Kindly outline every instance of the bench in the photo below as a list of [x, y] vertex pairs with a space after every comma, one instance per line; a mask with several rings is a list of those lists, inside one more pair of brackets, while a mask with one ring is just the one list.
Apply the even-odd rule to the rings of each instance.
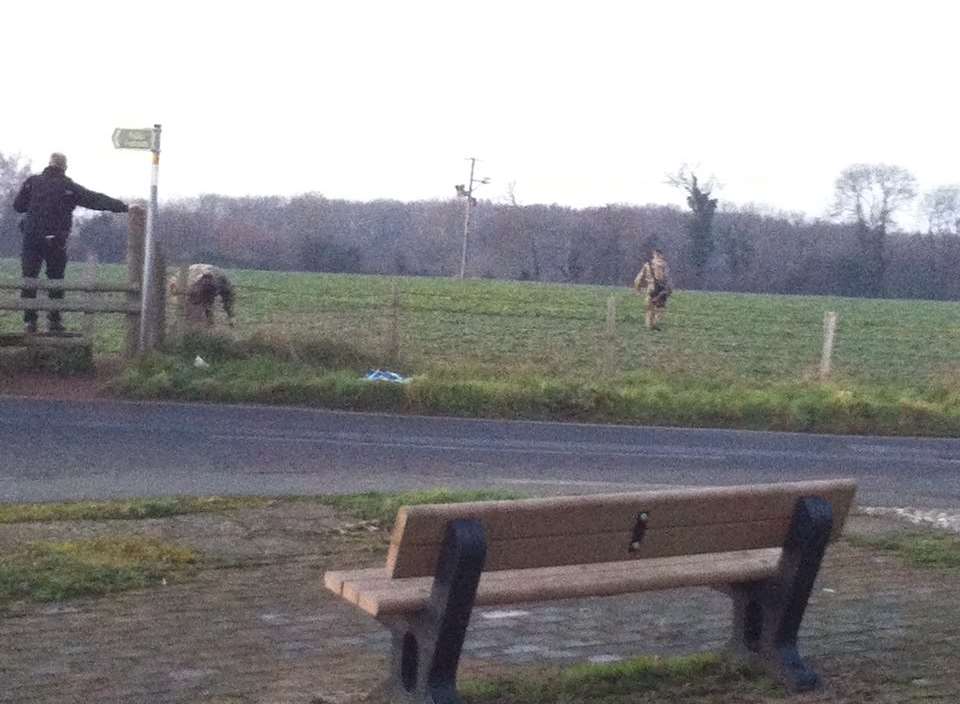
[[326, 572], [324, 586], [385, 624], [392, 632], [392, 665], [388, 686], [395, 701], [457, 703], [456, 673], [473, 606], [604, 596], [683, 587], [712, 586], [730, 594], [733, 604], [732, 653], [764, 667], [791, 691], [806, 691], [818, 685], [817, 675], [804, 663], [797, 649], [798, 630], [828, 541], [839, 536], [856, 490], [852, 479], [804, 482], [402, 507], [397, 514], [385, 567]]

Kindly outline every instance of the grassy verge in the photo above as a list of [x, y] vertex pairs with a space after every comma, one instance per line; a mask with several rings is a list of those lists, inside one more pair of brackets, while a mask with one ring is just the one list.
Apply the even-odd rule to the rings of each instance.
[[188, 513], [215, 512], [245, 508], [257, 508], [269, 504], [269, 499], [258, 497], [163, 497], [126, 500], [102, 501], [85, 501], [46, 503], [0, 504], [0, 524], [28, 522], [90, 520], [136, 520], [150, 518], [160, 518]]
[[87, 596], [94, 596], [143, 587], [184, 576], [198, 560], [198, 555], [190, 549], [140, 537], [112, 537], [62, 542], [36, 542], [10, 554], [0, 555], [0, 605], [16, 600], [51, 601]]
[[960, 537], [940, 533], [908, 531], [877, 535], [848, 535], [847, 540], [854, 545], [894, 553], [912, 567], [960, 570]]
[[644, 657], [616, 663], [576, 665], [561, 669], [527, 671], [501, 678], [465, 681], [462, 687], [465, 700], [471, 704], [558, 704], [570, 702], [590, 702], [594, 704], [626, 704], [682, 702], [686, 704], [711, 704], [727, 700], [735, 694], [738, 701], [765, 701], [769, 698], [782, 696], [782, 691], [769, 680], [756, 672], [730, 663], [719, 655], [705, 654], [696, 656], [666, 658]]
[[348, 513], [362, 520], [375, 521], [385, 526], [391, 525], [399, 508], [405, 505], [440, 503], [458, 503], [474, 501], [503, 500], [522, 498], [522, 496], [511, 492], [491, 490], [450, 490], [441, 488], [432, 490], [411, 492], [389, 493], [371, 492], [356, 494], [317, 497], [317, 501], [331, 506], [338, 510]]
[[[147, 358], [115, 378], [114, 392], [127, 397], [228, 402], [253, 402], [483, 418], [515, 418], [838, 433], [945, 436], [960, 436], [960, 336], [955, 303], [677, 291], [662, 332], [652, 335], [644, 329], [642, 300], [621, 287], [432, 278], [233, 271], [238, 294], [236, 330], [215, 337], [191, 336], [165, 353]], [[94, 347], [98, 361], [123, 349], [123, 316], [99, 316]], [[824, 312], [840, 314], [829, 383], [818, 382]], [[414, 378], [407, 386], [362, 382], [361, 373], [382, 366]], [[125, 280], [125, 268], [105, 265], [100, 273], [108, 280]], [[18, 316], [0, 318], [0, 331], [19, 328]], [[192, 367], [198, 353], [212, 366], [203, 370]], [[15, 273], [17, 262], [3, 260], [0, 269]], [[608, 318], [612, 300], [617, 314]]]
[[[0, 555], [0, 606], [16, 600], [49, 601], [107, 594], [189, 577], [199, 567], [200, 555], [192, 549], [140, 536], [119, 536], [67, 541], [37, 541]], [[0, 524], [31, 522], [131, 520], [161, 518], [184, 514], [259, 508], [285, 500], [316, 501], [367, 521], [375, 521], [386, 527], [390, 526], [400, 505], [424, 503], [457, 502], [517, 498], [516, 494], [494, 491], [458, 491], [439, 489], [427, 491], [394, 493], [375, 493], [278, 499], [255, 497], [171, 497], [95, 502], [91, 501], [0, 505]]]
[[[339, 344], [325, 345], [317, 341], [280, 339], [272, 341], [258, 335], [244, 342], [212, 337], [194, 337], [169, 353], [152, 355], [129, 367], [111, 383], [113, 392], [126, 397], [200, 401], [302, 405], [341, 409], [483, 418], [556, 420], [836, 433], [941, 436], [960, 435], [960, 388], [933, 385], [919, 389], [869, 383], [819, 383], [812, 381], [750, 382], [740, 379], [694, 377], [651, 370], [622, 375], [613, 381], [588, 380], [576, 375], [548, 377], [515, 369], [489, 370], [437, 366], [412, 375], [410, 384], [372, 383], [361, 378], [370, 361]], [[197, 369], [192, 362], [198, 354], [211, 365]]]

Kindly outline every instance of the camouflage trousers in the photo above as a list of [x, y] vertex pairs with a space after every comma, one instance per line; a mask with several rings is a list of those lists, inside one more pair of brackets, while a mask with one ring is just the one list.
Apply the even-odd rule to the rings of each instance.
[[647, 329], [659, 329], [659, 326], [663, 319], [665, 314], [666, 302], [660, 295], [656, 299], [648, 294], [646, 298], [645, 311], [645, 321]]

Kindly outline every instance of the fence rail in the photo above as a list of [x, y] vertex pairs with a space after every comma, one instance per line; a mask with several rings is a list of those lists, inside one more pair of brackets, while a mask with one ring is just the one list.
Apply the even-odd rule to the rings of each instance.
[[0, 279], [0, 290], [19, 290], [23, 289], [46, 290], [59, 290], [104, 293], [140, 293], [140, 285], [118, 284], [106, 282], [72, 282], [64, 280], [52, 281], [45, 279], [30, 278], [12, 279]]
[[140, 302], [114, 302], [108, 301], [74, 300], [65, 297], [64, 299], [20, 299], [0, 304], [0, 308], [5, 310], [24, 311], [52, 311], [94, 313], [119, 313], [140, 315]]
[[[0, 291], [16, 292], [24, 290], [70, 292], [84, 295], [65, 295], [61, 298], [16, 298], [12, 296], [0, 298], [0, 311], [55, 311], [84, 313], [84, 332], [78, 336], [64, 338], [76, 344], [79, 337], [82, 343], [92, 347], [93, 325], [93, 314], [122, 314], [126, 317], [125, 352], [128, 357], [141, 350], [141, 345], [149, 348], [162, 342], [163, 310], [150, 312], [145, 336], [141, 336], [141, 317], [142, 311], [145, 211], [142, 207], [134, 206], [128, 211], [127, 284], [96, 281], [96, 261], [91, 262], [83, 281], [54, 280], [23, 277], [8, 277], [0, 279]], [[34, 337], [30, 335], [5, 335], [5, 345], [40, 346], [61, 344], [60, 340], [51, 336]], [[162, 290], [162, 273], [148, 284]], [[110, 299], [95, 299], [91, 297], [100, 294], [123, 294]]]

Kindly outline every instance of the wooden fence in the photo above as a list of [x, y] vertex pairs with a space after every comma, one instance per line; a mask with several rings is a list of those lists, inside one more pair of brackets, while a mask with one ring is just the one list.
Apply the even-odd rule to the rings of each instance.
[[[89, 269], [90, 274], [81, 281], [53, 281], [36, 278], [24, 278], [13, 280], [0, 280], [0, 291], [18, 292], [23, 289], [33, 289], [37, 291], [61, 290], [65, 292], [64, 299], [35, 298], [29, 299], [6, 296], [0, 299], [0, 311], [43, 311], [80, 312], [86, 314], [82, 333], [63, 335], [29, 334], [14, 334], [0, 335], [0, 346], [21, 346], [32, 347], [76, 345], [92, 346], [93, 316], [97, 314], [124, 314], [126, 319], [125, 353], [129, 357], [144, 349], [151, 349], [163, 341], [164, 315], [163, 273], [165, 269], [162, 256], [157, 257], [153, 285], [159, 287], [158, 310], [148, 316], [148, 325], [141, 336], [141, 303], [146, 213], [141, 206], [131, 206], [128, 216], [127, 284], [101, 282], [95, 281], [95, 266]], [[125, 293], [124, 300], [106, 300], [98, 294]]]

